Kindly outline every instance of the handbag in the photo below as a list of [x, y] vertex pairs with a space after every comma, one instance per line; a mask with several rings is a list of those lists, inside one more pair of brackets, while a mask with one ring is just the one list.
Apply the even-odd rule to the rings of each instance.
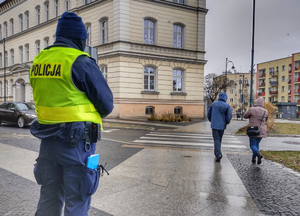
[[[250, 126], [247, 128], [247, 132], [246, 132], [248, 136], [256, 136], [260, 135], [260, 130], [259, 126]], [[260, 127], [262, 124], [262, 122], [265, 114], [265, 110], [261, 121]]]

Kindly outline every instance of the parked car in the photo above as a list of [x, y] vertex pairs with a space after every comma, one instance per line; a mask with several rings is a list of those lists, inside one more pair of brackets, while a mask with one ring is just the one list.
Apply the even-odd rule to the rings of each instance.
[[1, 104], [0, 105], [0, 124], [3, 123], [16, 124], [19, 126], [18, 127], [22, 128], [27, 125], [29, 125], [36, 120], [36, 115], [35, 110], [36, 108], [34, 103], [26, 102], [5, 102]]

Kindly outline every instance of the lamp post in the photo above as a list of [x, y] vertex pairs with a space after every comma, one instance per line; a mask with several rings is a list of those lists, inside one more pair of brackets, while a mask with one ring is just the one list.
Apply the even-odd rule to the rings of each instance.
[[5, 39], [4, 37], [1, 41], [0, 39], [0, 43], [4, 44], [3, 45], [3, 52], [4, 56], [3, 54], [4, 62], [4, 102], [6, 102], [6, 62], [5, 47]]
[[232, 65], [233, 65], [231, 69], [235, 69], [234, 64], [232, 61], [228, 60], [228, 58], [226, 58], [225, 74], [225, 81], [224, 82], [225, 88], [224, 92], [226, 93], [227, 83], [227, 71], [228, 63], [232, 63]]
[[251, 77], [250, 84], [250, 97], [249, 101], [250, 103], [250, 107], [252, 107], [253, 99], [253, 91], [252, 93], [253, 85], [253, 75], [254, 59], [254, 39], [255, 23], [255, 0], [253, 0], [253, 12], [252, 29], [252, 41], [251, 58], [251, 74], [250, 79]]

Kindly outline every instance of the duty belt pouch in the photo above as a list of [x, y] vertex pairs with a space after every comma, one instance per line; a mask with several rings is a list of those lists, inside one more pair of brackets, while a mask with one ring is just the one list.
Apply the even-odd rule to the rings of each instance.
[[100, 126], [101, 128], [100, 124], [98, 124], [92, 123], [91, 136], [91, 141], [92, 143], [96, 143], [96, 142], [101, 140], [101, 134], [100, 130], [101, 132]]

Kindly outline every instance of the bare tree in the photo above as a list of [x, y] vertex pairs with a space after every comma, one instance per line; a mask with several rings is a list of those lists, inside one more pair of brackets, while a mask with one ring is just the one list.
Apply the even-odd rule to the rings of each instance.
[[[204, 84], [204, 88], [205, 100], [207, 100], [212, 103], [213, 102], [216, 100], [219, 94], [220, 93], [225, 90], [225, 87], [230, 87], [235, 84], [233, 83], [231, 83], [228, 78], [227, 78], [223, 75], [218, 76], [217, 74], [213, 73], [212, 73], [205, 76]], [[226, 84], [225, 82], [226, 80]]]

